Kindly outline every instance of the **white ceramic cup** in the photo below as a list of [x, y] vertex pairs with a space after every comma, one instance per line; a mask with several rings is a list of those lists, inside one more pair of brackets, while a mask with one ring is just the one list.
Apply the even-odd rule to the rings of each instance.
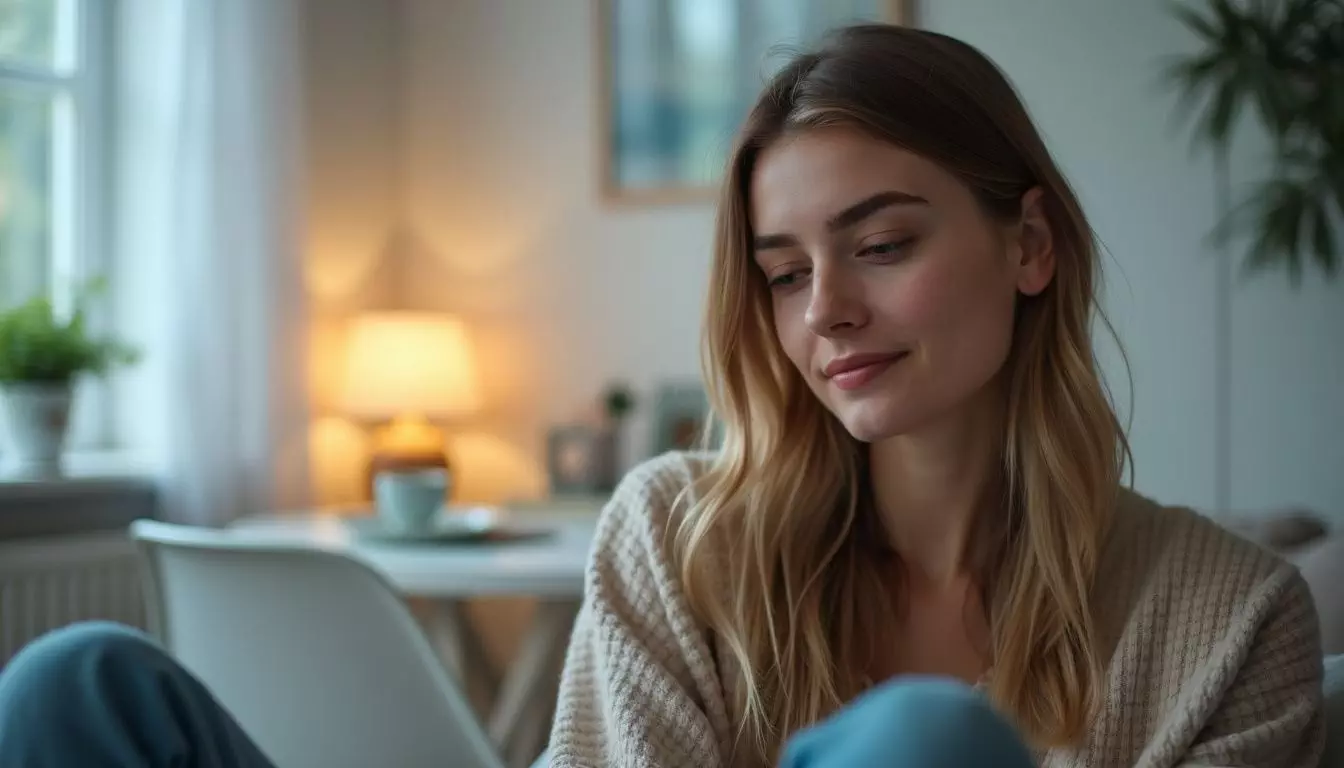
[[445, 502], [449, 491], [450, 481], [448, 472], [441, 468], [418, 468], [403, 470], [384, 470], [375, 477], [374, 484], [375, 503], [377, 514], [383, 526], [391, 532], [402, 534], [423, 534], [433, 529], [437, 514]]

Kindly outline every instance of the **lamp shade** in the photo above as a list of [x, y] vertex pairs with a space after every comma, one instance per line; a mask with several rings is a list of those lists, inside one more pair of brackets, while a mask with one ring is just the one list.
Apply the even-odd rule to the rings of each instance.
[[341, 408], [353, 416], [372, 419], [389, 419], [409, 414], [431, 418], [449, 418], [467, 415], [480, 407], [480, 397], [465, 326], [452, 317], [433, 313], [394, 311], [370, 313], [357, 317], [351, 329], [340, 398]]

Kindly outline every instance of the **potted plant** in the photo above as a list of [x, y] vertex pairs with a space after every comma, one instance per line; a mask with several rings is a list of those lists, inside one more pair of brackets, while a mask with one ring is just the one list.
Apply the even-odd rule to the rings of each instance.
[[117, 366], [131, 364], [139, 357], [136, 351], [115, 339], [94, 337], [87, 328], [87, 303], [102, 287], [97, 283], [90, 283], [77, 292], [73, 310], [68, 317], [60, 316], [46, 297], [36, 297], [12, 309], [0, 313], [0, 392], [14, 464], [22, 473], [47, 474], [59, 472], [61, 455], [67, 433], [74, 386], [79, 375], [104, 375]]
[[1214, 234], [1220, 242], [1239, 232], [1251, 235], [1245, 266], [1252, 270], [1281, 266], [1296, 284], [1310, 261], [1329, 279], [1337, 275], [1344, 246], [1339, 240], [1344, 199], [1344, 0], [1277, 0], [1273, 2], [1238, 3], [1233, 0], [1205, 0], [1203, 13], [1186, 4], [1173, 4], [1172, 12], [1201, 42], [1197, 49], [1170, 62], [1165, 77], [1180, 90], [1182, 108], [1204, 105], [1194, 127], [1194, 139], [1213, 148], [1224, 165], [1239, 114], [1246, 107], [1257, 113], [1272, 140], [1273, 167], [1238, 204], [1230, 209]]
[[608, 425], [615, 429], [620, 429], [634, 407], [634, 396], [629, 386], [622, 382], [614, 382], [603, 392], [603, 410]]

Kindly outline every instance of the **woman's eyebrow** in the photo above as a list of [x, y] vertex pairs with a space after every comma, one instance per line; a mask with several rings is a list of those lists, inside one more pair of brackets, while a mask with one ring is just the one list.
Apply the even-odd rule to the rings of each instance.
[[[827, 220], [826, 226], [829, 231], [833, 232], [853, 227], [878, 212], [894, 205], [928, 205], [928, 200], [922, 197], [895, 190], [888, 190], [874, 194], [847, 207]], [[791, 247], [798, 244], [797, 238], [788, 234], [766, 234], [753, 237], [752, 248], [757, 252], [766, 250]]]
[[832, 232], [852, 227], [878, 212], [889, 207], [897, 205], [928, 205], [928, 199], [895, 190], [890, 190], [874, 194], [852, 205], [827, 220], [827, 229]]

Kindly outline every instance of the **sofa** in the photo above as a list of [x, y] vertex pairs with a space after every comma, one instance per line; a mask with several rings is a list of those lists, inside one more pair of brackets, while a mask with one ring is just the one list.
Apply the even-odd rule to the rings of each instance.
[[1326, 657], [1324, 689], [1327, 730], [1327, 750], [1320, 768], [1344, 768], [1344, 525], [1333, 525], [1322, 515], [1299, 507], [1230, 516], [1221, 519], [1224, 525], [1240, 535], [1278, 553], [1298, 567], [1312, 593], [1320, 619], [1323, 651]]
[[1323, 652], [1327, 656], [1344, 654], [1344, 525], [1333, 525], [1322, 515], [1299, 507], [1248, 514], [1230, 515], [1221, 521], [1227, 527], [1240, 535], [1276, 552], [1299, 568], [1313, 595], [1321, 623]]

